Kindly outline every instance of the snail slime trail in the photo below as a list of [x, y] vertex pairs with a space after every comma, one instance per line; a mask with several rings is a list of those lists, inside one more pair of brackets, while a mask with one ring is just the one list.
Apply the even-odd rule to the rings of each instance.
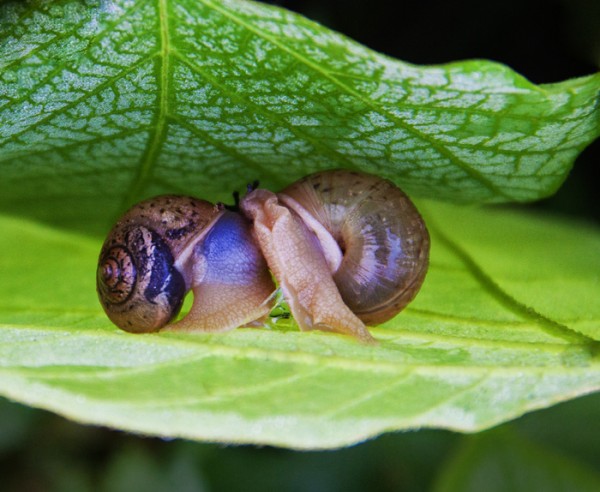
[[[301, 330], [315, 329], [352, 335], [365, 343], [374, 340], [365, 326], [379, 324], [392, 318], [410, 302], [420, 289], [428, 268], [429, 236], [422, 218], [408, 197], [393, 183], [369, 174], [333, 169], [309, 175], [277, 193], [262, 189], [251, 189], [239, 202], [239, 212], [201, 200], [182, 196], [161, 196], [136, 204], [114, 226], [102, 248], [97, 276], [98, 293], [104, 309], [111, 320], [122, 329], [133, 332], [165, 330], [208, 332], [224, 331], [248, 324], [261, 324], [273, 306], [274, 287], [269, 269], [277, 281]], [[195, 294], [192, 309], [181, 321], [173, 322], [189, 289]]]

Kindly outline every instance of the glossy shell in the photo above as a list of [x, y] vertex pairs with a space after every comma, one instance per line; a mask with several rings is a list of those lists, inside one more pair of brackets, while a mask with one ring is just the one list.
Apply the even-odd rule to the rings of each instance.
[[344, 301], [353, 312], [367, 325], [379, 324], [391, 318], [406, 306], [418, 292], [427, 272], [429, 252], [429, 237], [424, 221], [408, 197], [391, 182], [372, 175], [342, 170], [334, 170], [313, 174], [294, 183], [278, 194], [280, 201], [293, 209], [293, 203], [299, 203], [306, 212], [326, 229], [338, 245], [342, 260], [333, 272], [334, 280]]
[[185, 294], [190, 288], [191, 279], [185, 264], [187, 250], [194, 250], [189, 246], [198, 240], [198, 236], [206, 234], [207, 226], [218, 217], [221, 212], [209, 202], [181, 196], [159, 196], [135, 205], [122, 217], [111, 231], [101, 250], [97, 274], [97, 289], [100, 301], [108, 317], [118, 326], [126, 331], [137, 332], [156, 331], [175, 318], [181, 307]]

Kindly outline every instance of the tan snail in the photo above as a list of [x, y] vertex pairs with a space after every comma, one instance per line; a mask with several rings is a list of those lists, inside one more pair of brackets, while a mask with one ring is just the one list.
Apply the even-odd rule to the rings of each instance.
[[[274, 289], [268, 268], [277, 281], [301, 330], [317, 329], [349, 334], [367, 342], [373, 339], [365, 325], [377, 325], [393, 317], [413, 299], [423, 282], [428, 266], [429, 236], [423, 220], [409, 198], [392, 183], [372, 175], [342, 170], [332, 170], [309, 175], [276, 194], [264, 189], [252, 189], [239, 203], [240, 214], [188, 197], [159, 197], [134, 206], [114, 227], [102, 249], [97, 277], [99, 294], [103, 307], [113, 322], [127, 331], [154, 331], [159, 329], [209, 331], [223, 331], [254, 322], [260, 323], [271, 309]], [[189, 288], [195, 293], [191, 312], [179, 322], [168, 325], [175, 317]]]

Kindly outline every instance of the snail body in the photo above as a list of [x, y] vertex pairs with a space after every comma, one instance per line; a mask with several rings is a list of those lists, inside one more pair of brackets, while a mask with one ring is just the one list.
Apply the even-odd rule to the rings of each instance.
[[296, 321], [303, 330], [317, 329], [347, 333], [367, 342], [373, 339], [364, 324], [375, 325], [392, 318], [414, 298], [424, 279], [428, 266], [429, 236], [423, 220], [409, 198], [391, 182], [368, 174], [339, 170], [315, 173], [294, 183], [277, 194], [264, 190], [254, 190], [241, 201], [241, 209], [254, 222], [254, 233], [270, 268], [281, 287]]
[[179, 312], [185, 296], [191, 289], [194, 293], [194, 302], [188, 315], [176, 323], [169, 325], [169, 329], [212, 331], [224, 331], [261, 318], [270, 312], [269, 302], [274, 286], [263, 258], [251, 234], [249, 222], [240, 215], [191, 197], [165, 195], [141, 202], [130, 209], [111, 230], [101, 250], [97, 275], [97, 289], [102, 306], [111, 321], [124, 330], [134, 332], [146, 332], [157, 331], [173, 321]]
[[[412, 300], [420, 288], [428, 268], [429, 236], [423, 220], [409, 198], [393, 183], [369, 174], [333, 169], [309, 175], [277, 193], [264, 189], [251, 189], [239, 203], [239, 210], [234, 211], [189, 197], [163, 196], [144, 201], [133, 207], [117, 223], [102, 247], [97, 276], [98, 293], [106, 313], [115, 324], [127, 331], [140, 332], [163, 330], [184, 331], [223, 331], [247, 324], [259, 324], [270, 311], [275, 288], [269, 270], [279, 285], [301, 330], [317, 329], [349, 334], [364, 342], [373, 340], [366, 326], [379, 324], [393, 317]], [[173, 323], [189, 290], [195, 294], [191, 311], [181, 320]]]

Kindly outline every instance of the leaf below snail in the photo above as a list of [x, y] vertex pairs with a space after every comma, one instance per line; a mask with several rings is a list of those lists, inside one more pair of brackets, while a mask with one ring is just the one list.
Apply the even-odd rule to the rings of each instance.
[[422, 68], [385, 57], [302, 17], [271, 6], [240, 0], [169, 0], [153, 1], [109, 0], [98, 2], [32, 0], [28, 2], [2, 2], [0, 15], [0, 209], [87, 231], [104, 232], [113, 218], [138, 199], [157, 194], [179, 192], [213, 201], [228, 201], [231, 189], [242, 189], [246, 182], [259, 178], [263, 186], [274, 191], [308, 173], [327, 168], [357, 169], [392, 179], [412, 197], [433, 197], [462, 202], [502, 202], [534, 200], [553, 193], [564, 179], [578, 153], [600, 134], [599, 98], [600, 74], [550, 85], [534, 85], [505, 66], [485, 61], [470, 61]]
[[0, 378], [0, 394], [84, 422], [154, 435], [226, 442], [247, 442], [301, 448], [327, 448], [350, 444], [386, 431], [423, 427], [438, 427], [469, 431], [487, 428], [534, 409], [600, 389], [600, 366], [596, 340], [600, 340], [599, 229], [503, 212], [419, 203], [432, 235], [431, 267], [420, 295], [402, 314], [371, 332], [381, 343], [368, 347], [344, 336], [318, 332], [300, 332], [288, 318], [273, 322], [269, 329], [240, 329], [221, 335], [128, 334], [115, 328], [102, 312], [96, 298], [93, 275], [99, 242], [10, 218], [0, 217]]

